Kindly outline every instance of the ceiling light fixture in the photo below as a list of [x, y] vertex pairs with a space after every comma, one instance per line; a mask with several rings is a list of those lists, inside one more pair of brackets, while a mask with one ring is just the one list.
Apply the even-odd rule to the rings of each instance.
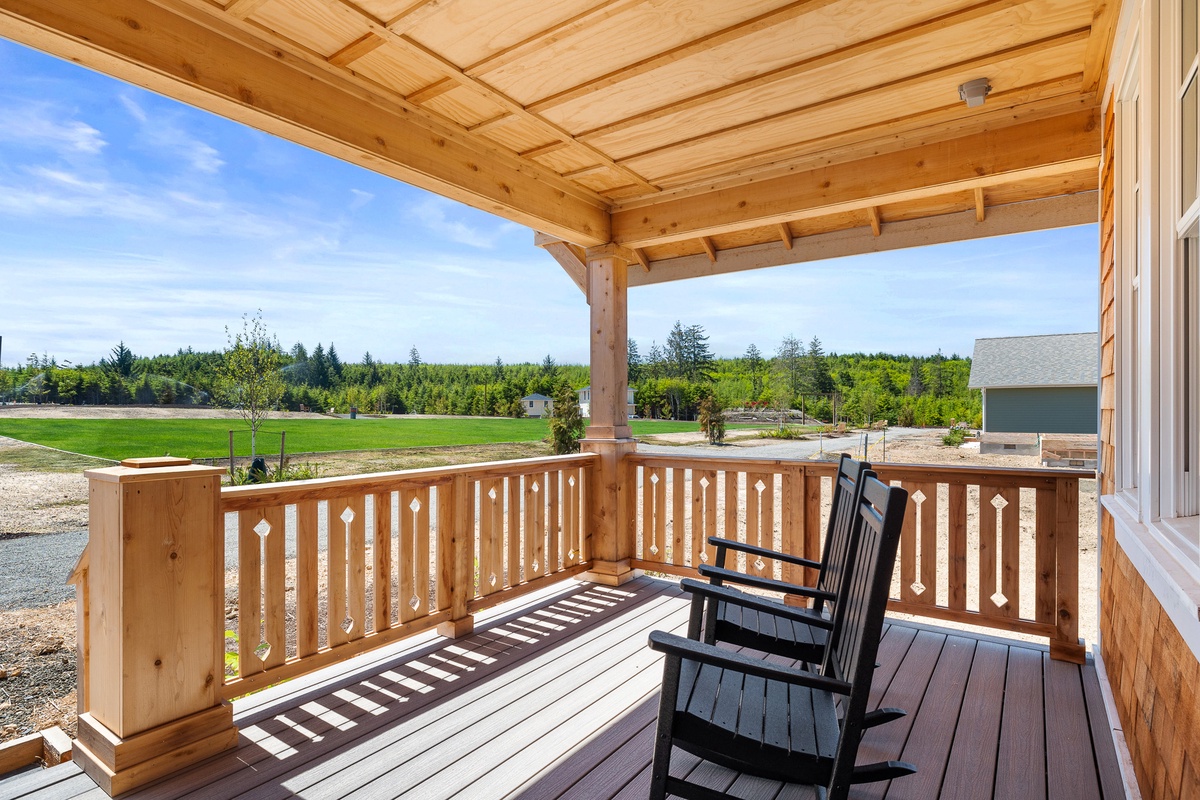
[[992, 89], [987, 77], [970, 80], [958, 87], [960, 98], [966, 102], [968, 108], [973, 108], [983, 105], [985, 99]]

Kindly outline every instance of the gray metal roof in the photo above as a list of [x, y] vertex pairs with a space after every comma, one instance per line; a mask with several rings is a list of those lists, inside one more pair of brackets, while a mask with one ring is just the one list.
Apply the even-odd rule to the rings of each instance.
[[529, 401], [533, 400], [538, 401], [552, 401], [552, 398], [539, 393], [535, 393], [521, 398], [522, 401]]
[[969, 381], [969, 388], [983, 388], [1037, 386], [1089, 386], [1098, 384], [1098, 333], [1086, 333], [976, 339]]

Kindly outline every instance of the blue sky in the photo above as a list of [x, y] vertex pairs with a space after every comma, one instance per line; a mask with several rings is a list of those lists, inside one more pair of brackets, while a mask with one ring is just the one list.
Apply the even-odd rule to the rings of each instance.
[[[179, 348], [220, 349], [243, 315], [258, 310], [283, 345], [334, 342], [343, 360], [405, 360], [414, 344], [429, 362], [539, 361], [547, 354], [564, 363], [587, 362], [587, 306], [581, 294], [548, 255], [533, 246], [531, 230], [0, 39], [0, 362], [13, 367], [33, 351], [77, 363], [96, 362], [121, 339], [139, 356], [173, 352]], [[717, 355], [739, 355], [751, 341], [770, 355], [784, 336], [819, 337], [829, 352], [970, 353], [974, 338], [1096, 330], [1096, 226], [1083, 227], [834, 260], [632, 289], [630, 293], [630, 334], [646, 352], [654, 339], [661, 343], [675, 320], [705, 326]]]

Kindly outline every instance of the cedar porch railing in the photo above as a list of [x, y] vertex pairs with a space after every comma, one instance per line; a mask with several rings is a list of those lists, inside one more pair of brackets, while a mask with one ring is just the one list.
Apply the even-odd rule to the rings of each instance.
[[[876, 468], [883, 480], [906, 487], [910, 494], [889, 607], [895, 611], [1047, 637], [1054, 657], [1081, 662], [1084, 651], [1078, 637], [1078, 481], [1092, 473], [1079, 471], [882, 464]], [[624, 460], [629, 524], [634, 536], [634, 567], [679, 575], [695, 575], [699, 565], [712, 562], [713, 548], [706, 543], [709, 536], [718, 535], [819, 559], [835, 464], [777, 460], [751, 460], [634, 454]], [[731, 568], [790, 581], [812, 583], [816, 574], [777, 561], [740, 558]]]
[[226, 618], [236, 618], [236, 631], [227, 632], [227, 671], [221, 695], [229, 699], [431, 628], [469, 621], [469, 614], [579, 573], [587, 568], [589, 542], [583, 515], [587, 500], [586, 487], [595, 455], [579, 455], [222, 489], [220, 515], [237, 545], [236, 569], [227, 575], [227, 592], [235, 596]]

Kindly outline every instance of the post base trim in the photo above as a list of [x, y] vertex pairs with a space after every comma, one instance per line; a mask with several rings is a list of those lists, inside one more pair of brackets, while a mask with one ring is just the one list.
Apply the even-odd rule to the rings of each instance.
[[79, 719], [79, 737], [73, 746], [73, 760], [111, 797], [139, 787], [236, 746], [239, 733], [232, 720], [232, 705], [223, 703], [208, 710], [126, 738], [119, 737], [89, 714], [82, 714]]
[[440, 623], [437, 627], [437, 633], [441, 636], [448, 638], [456, 639], [471, 634], [474, 629], [474, 619], [471, 614], [461, 618]]

